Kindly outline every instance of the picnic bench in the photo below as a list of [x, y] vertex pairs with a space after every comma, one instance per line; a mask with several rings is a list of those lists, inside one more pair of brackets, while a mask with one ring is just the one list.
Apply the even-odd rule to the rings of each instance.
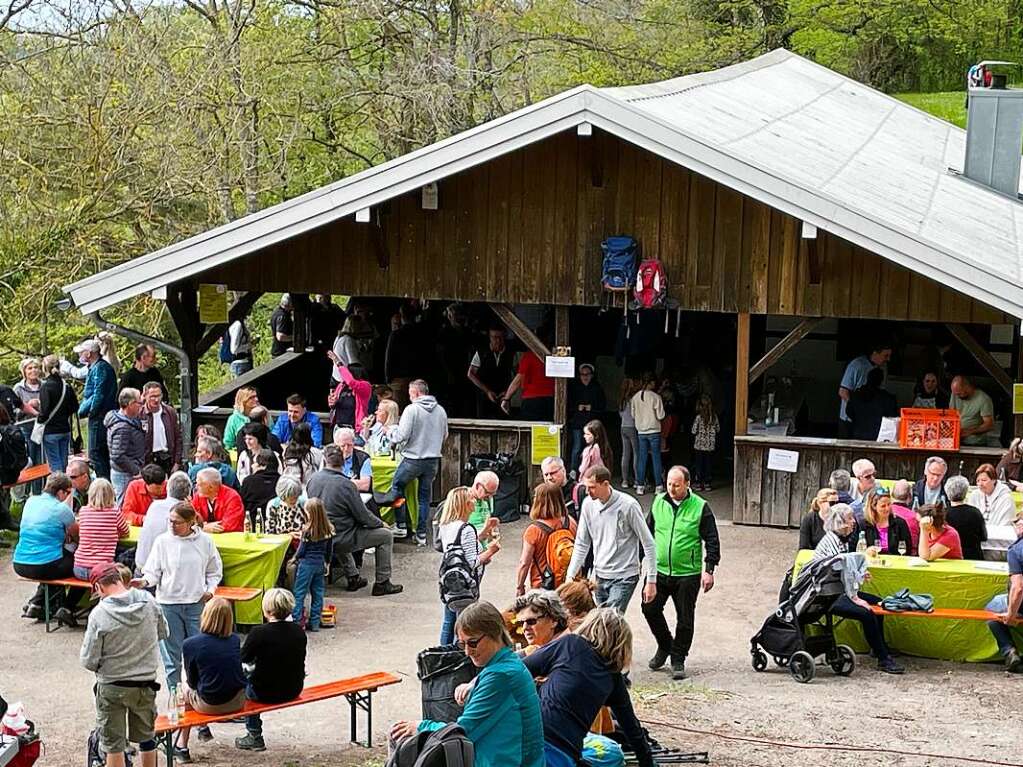
[[[381, 671], [328, 683], [306, 687], [297, 698], [281, 703], [263, 703], [247, 700], [242, 709], [225, 714], [209, 715], [187, 709], [177, 722], [173, 722], [165, 715], [160, 715], [155, 722], [155, 734], [157, 742], [163, 746], [166, 756], [167, 767], [173, 767], [174, 735], [183, 728], [204, 726], [214, 723], [230, 721], [239, 717], [269, 712], [343, 696], [347, 698], [350, 706], [350, 742], [372, 748], [372, 694], [380, 688], [402, 682], [401, 678], [391, 673]], [[366, 741], [361, 743], [357, 738], [357, 714], [360, 709], [366, 712]]]
[[44, 479], [52, 473], [48, 463], [44, 463], [27, 467], [21, 471], [17, 479], [14, 483], [1, 485], [3, 489], [9, 489], [19, 485], [30, 483], [39, 480]]
[[[884, 609], [879, 605], [872, 605], [871, 610], [875, 615], [887, 617], [912, 617], [961, 620], [998, 621], [1000, 614], [986, 610], [951, 608], [936, 608], [928, 612], [918, 610], [896, 611], [889, 611]], [[1017, 619], [1012, 621], [1012, 625], [1018, 625], [1021, 621]]]
[[[60, 628], [51, 629], [52, 618], [50, 611], [49, 591], [50, 587], [62, 587], [82, 588], [88, 591], [92, 590], [91, 584], [87, 581], [75, 578], [40, 580], [36, 580], [28, 578], [20, 578], [27, 581], [42, 584], [44, 589], [44, 621], [47, 633], [52, 633]], [[261, 595], [262, 590], [257, 588], [217, 586], [214, 595], [225, 599], [233, 603], [247, 601]]]

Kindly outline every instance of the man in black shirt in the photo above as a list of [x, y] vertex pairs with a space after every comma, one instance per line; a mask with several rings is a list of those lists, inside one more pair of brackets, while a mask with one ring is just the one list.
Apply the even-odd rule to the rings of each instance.
[[[249, 699], [263, 703], [281, 703], [292, 700], [301, 694], [304, 684], [307, 641], [304, 631], [297, 623], [287, 620], [294, 609], [295, 603], [293, 595], [285, 589], [275, 588], [266, 592], [262, 601], [262, 608], [266, 623], [254, 627], [249, 633], [241, 650], [241, 663], [252, 667], [246, 692]], [[246, 717], [247, 735], [234, 740], [236, 747], [243, 750], [264, 751], [261, 716], [254, 714]]]
[[482, 418], [507, 418], [500, 406], [502, 398], [515, 375], [514, 360], [514, 352], [507, 348], [505, 330], [495, 326], [488, 331], [488, 348], [477, 351], [472, 358], [467, 375], [468, 380], [479, 389], [478, 404], [478, 415]]
[[969, 482], [965, 476], [957, 475], [949, 478], [945, 483], [944, 491], [949, 500], [950, 506], [945, 519], [959, 534], [963, 557], [967, 560], [980, 560], [984, 559], [981, 543], [987, 540], [987, 533], [985, 521], [979, 509], [964, 502], [969, 488]]
[[271, 357], [281, 356], [293, 342], [294, 326], [291, 297], [288, 293], [284, 293], [281, 297], [279, 306], [273, 313], [270, 320], [272, 334]]
[[163, 401], [169, 401], [169, 395], [164, 380], [160, 371], [156, 366], [157, 358], [155, 348], [150, 345], [142, 344], [135, 347], [134, 356], [135, 360], [133, 366], [125, 370], [119, 383], [118, 392], [128, 387], [143, 392], [147, 383], [154, 382], [159, 384], [163, 395]]

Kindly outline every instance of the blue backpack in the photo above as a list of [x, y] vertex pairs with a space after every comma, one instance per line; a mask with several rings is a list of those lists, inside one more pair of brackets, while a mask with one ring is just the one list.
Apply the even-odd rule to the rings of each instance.
[[225, 364], [229, 364], [234, 361], [234, 356], [231, 351], [230, 346], [230, 337], [229, 330], [225, 329], [220, 342], [219, 353], [219, 361]]
[[603, 253], [603, 261], [601, 282], [604, 289], [612, 291], [626, 291], [632, 288], [636, 275], [637, 267], [638, 245], [635, 239], [629, 236], [613, 236], [606, 239], [601, 246]]

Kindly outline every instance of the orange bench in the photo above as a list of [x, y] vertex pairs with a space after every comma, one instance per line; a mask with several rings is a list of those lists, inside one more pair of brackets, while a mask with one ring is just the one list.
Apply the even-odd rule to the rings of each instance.
[[[50, 614], [49, 590], [50, 586], [59, 587], [85, 588], [88, 592], [92, 590], [91, 584], [87, 581], [74, 578], [42, 580], [35, 580], [27, 578], [21, 578], [24, 580], [42, 584], [44, 588], [44, 620], [47, 634], [60, 628], [51, 629], [52, 618]], [[262, 595], [262, 590], [257, 588], [241, 587], [218, 586], [215, 591], [215, 596], [220, 597], [232, 602], [244, 602]]]
[[[160, 715], [155, 722], [155, 733], [157, 742], [162, 743], [166, 756], [167, 766], [172, 767], [174, 736], [181, 729], [228, 721], [247, 715], [260, 714], [342, 696], [347, 697], [350, 707], [350, 742], [372, 748], [372, 694], [380, 688], [402, 682], [401, 678], [389, 672], [375, 672], [369, 674], [305, 688], [298, 698], [285, 702], [270, 704], [247, 700], [243, 708], [226, 714], [208, 715], [188, 709], [177, 722], [171, 722], [166, 715]], [[360, 709], [366, 712], [367, 735], [364, 743], [357, 740], [357, 714]]]
[[27, 467], [21, 471], [15, 483], [2, 485], [3, 489], [9, 489], [21, 484], [25, 484], [48, 477], [52, 473], [48, 464], [44, 463]]
[[[994, 621], [999, 620], [999, 614], [986, 610], [982, 610], [951, 608], [936, 608], [929, 612], [919, 611], [889, 611], [884, 609], [879, 605], [872, 605], [871, 610], [875, 615], [897, 617], [915, 617], [960, 620], [971, 620]], [[1013, 625], [1020, 624], [1020, 619], [1012, 620]]]

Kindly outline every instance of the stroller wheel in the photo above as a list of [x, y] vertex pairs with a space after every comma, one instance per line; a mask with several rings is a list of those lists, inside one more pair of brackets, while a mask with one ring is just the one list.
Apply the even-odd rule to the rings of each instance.
[[755, 671], [761, 672], [766, 669], [768, 660], [766, 655], [761, 649], [755, 649], [752, 654], [752, 665]]
[[855, 667], [855, 653], [848, 645], [838, 645], [836, 649], [836, 654], [827, 660], [835, 674], [842, 676], [847, 676], [851, 675]]
[[789, 658], [789, 670], [796, 681], [802, 683], [808, 683], [815, 677], [815, 662], [813, 657], [808, 652], [802, 651], [797, 651]]
[[773, 660], [778, 667], [783, 668], [787, 667], [789, 663], [789, 659], [783, 656], [773, 656]]

